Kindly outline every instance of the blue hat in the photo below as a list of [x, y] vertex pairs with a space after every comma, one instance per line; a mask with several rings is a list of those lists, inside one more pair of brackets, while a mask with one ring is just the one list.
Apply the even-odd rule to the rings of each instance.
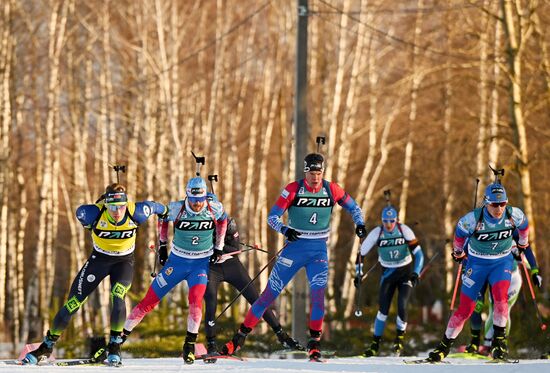
[[218, 198], [217, 197], [214, 193], [210, 192], [208, 192], [207, 195], [206, 199], [211, 202], [214, 201], [214, 202], [218, 202]]
[[204, 179], [200, 177], [194, 177], [189, 180], [186, 187], [186, 194], [189, 199], [193, 202], [198, 202], [205, 201], [207, 196], [207, 188], [206, 183]]
[[393, 206], [387, 206], [382, 210], [381, 219], [384, 220], [397, 220], [398, 216], [397, 211]]
[[487, 186], [485, 190], [485, 194], [484, 199], [485, 203], [495, 203], [508, 202], [508, 200], [505, 188], [501, 184], [497, 183], [492, 183]]

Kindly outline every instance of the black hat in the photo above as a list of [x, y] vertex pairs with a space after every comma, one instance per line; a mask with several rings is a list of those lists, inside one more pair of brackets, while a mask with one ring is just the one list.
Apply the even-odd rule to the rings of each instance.
[[322, 155], [318, 153], [309, 153], [304, 159], [304, 172], [317, 171], [323, 171], [324, 169], [324, 159]]
[[107, 204], [121, 205], [125, 205], [128, 201], [128, 199], [126, 193], [122, 192], [109, 192], [104, 195], [105, 197], [104, 202]]

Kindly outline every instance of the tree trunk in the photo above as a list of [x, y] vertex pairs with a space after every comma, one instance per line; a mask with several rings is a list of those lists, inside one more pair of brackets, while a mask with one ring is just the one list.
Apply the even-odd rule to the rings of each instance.
[[[403, 173], [403, 179], [402, 183], [399, 207], [399, 219], [402, 223], [406, 221], [407, 208], [412, 160], [414, 145], [415, 128], [417, 115], [418, 105], [417, 101], [418, 97], [418, 89], [423, 79], [423, 74], [419, 72], [418, 63], [418, 59], [420, 52], [418, 45], [421, 38], [422, 26], [422, 12], [418, 12], [416, 17], [413, 42], [414, 44], [411, 61], [412, 79], [410, 94], [410, 105], [407, 142], [405, 146], [405, 151]], [[423, 8], [423, 0], [417, 0], [417, 9]]]
[[[509, 75], [510, 123], [515, 135], [514, 139], [517, 147], [516, 161], [516, 165], [520, 178], [524, 210], [529, 221], [530, 230], [529, 232], [530, 240], [534, 250], [536, 247], [536, 225], [534, 217], [532, 194], [532, 187], [530, 181], [529, 156], [526, 126], [523, 113], [523, 92], [521, 84], [522, 82], [522, 55], [524, 44], [528, 39], [532, 29], [523, 27], [523, 22], [516, 26], [516, 19], [522, 19], [528, 11], [516, 8], [518, 13], [514, 13], [514, 8], [512, 0], [502, 0], [504, 29], [507, 39], [507, 58], [509, 69]], [[521, 40], [521, 46], [518, 40]]]

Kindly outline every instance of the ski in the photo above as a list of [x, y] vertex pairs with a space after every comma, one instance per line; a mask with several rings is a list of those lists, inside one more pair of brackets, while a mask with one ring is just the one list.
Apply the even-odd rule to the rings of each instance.
[[470, 359], [485, 360], [489, 360], [492, 358], [491, 357], [484, 355], [476, 353], [460, 352], [456, 353], [451, 353], [446, 357], [451, 358], [459, 358]]
[[423, 358], [425, 359], [409, 360], [403, 360], [405, 364], [451, 364], [447, 361], [435, 361], [431, 360], [428, 358]]
[[324, 363], [325, 363], [328, 361], [320, 357], [310, 357], [309, 360], [309, 362]]
[[491, 359], [486, 362], [486, 363], [499, 364], [515, 364], [519, 363], [519, 360], [517, 359]]
[[232, 355], [223, 355], [215, 353], [211, 353], [213, 354], [207, 354], [199, 355], [195, 356], [195, 360], [202, 360], [206, 363], [215, 363], [216, 360], [220, 359], [224, 359], [240, 361], [244, 361], [244, 359], [240, 357]]
[[6, 365], [23, 365], [22, 361], [18, 360], [2, 360], [0, 363]]

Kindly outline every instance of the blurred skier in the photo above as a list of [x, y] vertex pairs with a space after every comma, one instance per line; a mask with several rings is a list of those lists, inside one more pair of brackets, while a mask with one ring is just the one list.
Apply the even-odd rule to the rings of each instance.
[[[379, 301], [379, 309], [374, 324], [374, 333], [372, 342], [365, 352], [366, 357], [376, 356], [379, 352], [379, 347], [394, 293], [397, 289], [398, 293], [397, 302], [396, 335], [392, 349], [395, 354], [400, 355], [404, 347], [404, 336], [407, 325], [407, 303], [413, 288], [418, 284], [419, 276], [423, 268], [424, 256], [420, 245], [413, 231], [407, 225], [399, 223], [397, 210], [392, 206], [388, 206], [383, 209], [381, 216], [382, 225], [373, 228], [361, 245], [359, 263], [356, 264], [356, 279], [360, 279], [363, 274], [363, 259], [373, 247], [378, 246], [378, 259], [383, 268], [383, 273], [380, 280]], [[361, 286], [355, 279], [355, 286]], [[412, 265], [414, 255], [414, 268]]]

